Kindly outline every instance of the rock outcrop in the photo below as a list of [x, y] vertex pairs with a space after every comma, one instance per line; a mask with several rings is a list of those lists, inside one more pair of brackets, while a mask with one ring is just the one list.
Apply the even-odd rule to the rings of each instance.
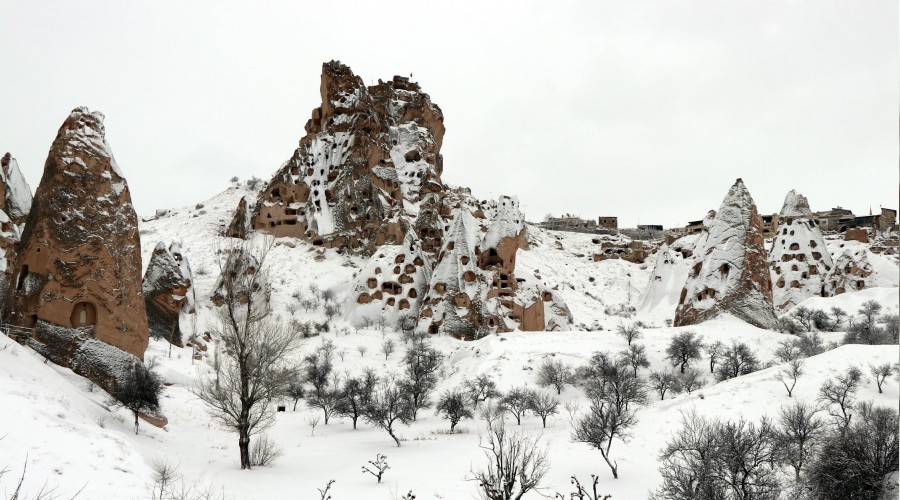
[[251, 214], [246, 197], [242, 197], [240, 200], [233, 218], [225, 232], [225, 236], [235, 238], [246, 239], [251, 230]]
[[16, 282], [11, 284], [6, 305], [7, 321], [20, 326], [33, 327], [39, 322], [87, 332], [91, 337], [142, 358], [148, 342], [146, 311], [141, 289], [141, 256], [137, 220], [126, 181], [118, 167], [105, 137], [104, 115], [82, 107], [74, 109], [61, 127], [50, 149], [42, 177], [24, 227], [13, 270]]
[[[368, 87], [344, 65], [334, 61], [323, 65], [321, 89], [322, 102], [306, 125], [306, 133], [291, 159], [281, 167], [258, 200], [252, 214], [252, 229], [273, 235], [303, 238], [313, 245], [372, 257], [357, 277], [346, 309], [352, 321], [364, 325], [377, 315], [392, 320], [409, 313], [420, 332], [444, 333], [462, 338], [474, 338], [495, 331], [560, 329], [571, 323], [571, 315], [563, 302], [553, 293], [526, 279], [515, 279], [516, 252], [527, 247], [524, 218], [516, 198], [503, 196], [492, 202], [476, 200], [468, 189], [445, 186], [441, 180], [443, 162], [440, 152], [444, 131], [442, 111], [418, 85], [401, 76]], [[241, 221], [240, 207], [234, 221]], [[520, 290], [519, 281], [529, 285]]]
[[810, 297], [816, 295], [820, 296], [824, 294], [823, 282], [825, 276], [833, 267], [831, 256], [826, 247], [822, 232], [814, 220], [807, 199], [795, 190], [791, 190], [787, 195], [780, 216], [780, 220], [768, 258], [773, 284], [773, 302], [777, 310], [784, 311]]
[[848, 242], [841, 245], [841, 249], [835, 256], [833, 269], [824, 277], [824, 296], [832, 296], [844, 293], [863, 290], [870, 287], [877, 286], [876, 275], [868, 257], [868, 251], [865, 245], [854, 242]]
[[21, 172], [15, 159], [7, 152], [0, 160], [0, 195], [2, 195], [2, 210], [14, 224], [23, 224], [30, 211], [33, 199], [31, 189]]
[[355, 324], [372, 322], [384, 315], [391, 325], [405, 315], [415, 323], [428, 289], [432, 272], [432, 263], [429, 255], [422, 250], [412, 231], [409, 231], [402, 245], [384, 245], [378, 248], [375, 254], [357, 276], [353, 292], [347, 305], [348, 314]]
[[742, 180], [738, 179], [729, 191], [716, 215], [702, 248], [698, 246], [694, 254], [694, 263], [680, 296], [674, 322], [675, 326], [685, 326], [699, 323], [724, 313], [728, 313], [760, 328], [773, 328], [776, 321], [773, 307], [771, 282], [762, 233], [762, 220], [753, 201]]
[[179, 261], [186, 262], [181, 255], [179, 248], [178, 259], [173, 253], [163, 242], [159, 242], [152, 253], [143, 281], [143, 295], [146, 306], [149, 332], [151, 336], [164, 338], [174, 345], [183, 346], [184, 342], [180, 326], [181, 315], [190, 311], [188, 300], [189, 292], [193, 293], [189, 273], [186, 277]]
[[308, 240], [317, 245], [371, 255], [379, 245], [402, 244], [407, 227], [401, 219], [415, 216], [419, 204], [426, 195], [444, 190], [440, 178], [442, 169], [441, 144], [444, 132], [442, 111], [417, 84], [401, 77], [369, 87], [345, 65], [333, 61], [323, 65], [321, 84], [322, 105], [314, 110], [306, 126], [306, 133], [292, 157], [276, 174], [258, 200], [252, 216], [252, 228], [277, 236], [292, 236]]

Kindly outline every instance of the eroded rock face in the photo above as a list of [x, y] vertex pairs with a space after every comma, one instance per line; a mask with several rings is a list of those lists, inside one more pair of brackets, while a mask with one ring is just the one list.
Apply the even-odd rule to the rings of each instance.
[[9, 285], [6, 319], [16, 325], [34, 327], [39, 320], [51, 325], [86, 331], [94, 338], [142, 358], [148, 342], [146, 310], [141, 290], [141, 257], [137, 220], [126, 181], [118, 167], [106, 139], [102, 114], [83, 107], [74, 109], [61, 127], [50, 149], [41, 180], [23, 230], [19, 251], [13, 267], [14, 282]]
[[235, 238], [246, 239], [251, 229], [251, 215], [246, 197], [242, 197], [238, 205], [237, 209], [233, 218], [225, 232], [225, 236]]
[[773, 240], [768, 259], [773, 283], [773, 301], [777, 310], [784, 311], [812, 296], [824, 294], [824, 278], [834, 266], [831, 256], [826, 247], [822, 232], [814, 220], [807, 199], [795, 190], [791, 190], [787, 195], [780, 216], [780, 222]]
[[387, 317], [390, 321], [405, 314], [412, 315], [420, 332], [443, 333], [471, 339], [494, 331], [560, 329], [571, 323], [571, 315], [561, 300], [538, 283], [523, 279], [527, 286], [522, 290], [514, 274], [517, 250], [527, 248], [524, 219], [517, 198], [504, 196], [495, 201], [479, 201], [468, 189], [445, 186], [441, 181], [443, 166], [440, 150], [444, 132], [442, 112], [418, 86], [402, 76], [368, 87], [345, 66], [333, 61], [322, 66], [322, 106], [314, 111], [294, 156], [280, 168], [256, 204], [251, 221], [253, 229], [277, 236], [291, 236], [305, 239], [314, 245], [372, 257], [358, 276], [346, 310], [353, 322], [366, 324], [365, 317]]
[[400, 76], [368, 88], [346, 65], [333, 61], [323, 65], [321, 84], [322, 105], [314, 110], [306, 126], [306, 134], [293, 156], [276, 174], [260, 198], [253, 212], [252, 228], [277, 236], [292, 236], [309, 240], [316, 245], [370, 254], [381, 244], [402, 244], [407, 226], [401, 218], [415, 216], [417, 205], [427, 194], [442, 191], [440, 149], [444, 131], [442, 111], [418, 85]]
[[33, 202], [31, 189], [21, 172], [15, 159], [8, 151], [0, 160], [0, 194], [2, 194], [2, 209], [13, 224], [24, 224]]
[[694, 263], [681, 294], [674, 321], [675, 327], [701, 323], [722, 313], [729, 313], [751, 324], [764, 328], [773, 328], [776, 320], [773, 307], [771, 282], [762, 233], [762, 221], [754, 203], [742, 180], [738, 179], [729, 191], [716, 215], [702, 248], [698, 246], [695, 250]]
[[191, 308], [188, 303], [188, 296], [193, 294], [189, 266], [182, 267], [182, 262], [186, 264], [186, 259], [180, 254], [180, 248], [176, 247], [178, 258], [163, 242], [159, 242], [152, 253], [144, 278], [142, 288], [147, 312], [149, 335], [164, 338], [176, 346], [184, 346], [184, 341], [180, 326], [181, 315], [189, 313]]
[[868, 258], [868, 250], [864, 245], [848, 241], [836, 255], [833, 268], [824, 278], [824, 296], [831, 296], [837, 295], [847, 292], [859, 291], [877, 285], [875, 272]]

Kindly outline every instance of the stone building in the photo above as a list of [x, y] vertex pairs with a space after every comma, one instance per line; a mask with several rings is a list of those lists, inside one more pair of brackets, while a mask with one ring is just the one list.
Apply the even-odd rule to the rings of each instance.
[[612, 230], [616, 230], [618, 227], [617, 217], [605, 216], [599, 216], [597, 225], [603, 229]]

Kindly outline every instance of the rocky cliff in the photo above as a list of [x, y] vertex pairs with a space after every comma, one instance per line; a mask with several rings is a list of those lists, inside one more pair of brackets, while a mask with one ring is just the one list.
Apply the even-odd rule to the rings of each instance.
[[705, 242], [694, 250], [694, 262], [680, 296], [674, 321], [675, 327], [696, 324], [715, 317], [723, 313], [729, 313], [747, 322], [763, 328], [773, 328], [776, 320], [773, 307], [771, 282], [762, 233], [762, 220], [753, 201], [742, 180], [738, 179], [730, 189], [715, 216]]
[[[497, 201], [476, 200], [468, 189], [445, 186], [441, 180], [443, 161], [440, 153], [444, 130], [442, 111], [418, 85], [401, 76], [367, 87], [346, 65], [333, 61], [323, 65], [321, 88], [322, 105], [314, 110], [306, 126], [306, 133], [291, 159], [280, 168], [254, 206], [251, 221], [252, 229], [276, 236], [293, 236], [336, 251], [372, 256], [357, 277], [346, 312], [356, 323], [368, 323], [384, 315], [390, 322], [407, 315], [419, 331], [473, 338], [494, 331], [558, 329], [572, 322], [564, 303], [538, 284], [515, 278], [516, 252], [526, 247], [525, 222], [516, 197], [501, 196]], [[226, 235], [243, 238], [243, 205], [239, 207]], [[519, 281], [529, 283], [521, 291]]]
[[180, 325], [180, 320], [183, 314], [190, 314], [193, 308], [193, 290], [191, 282], [190, 268], [181, 252], [179, 245], [175, 244], [167, 248], [163, 242], [159, 242], [154, 250], [144, 276], [142, 289], [147, 312], [149, 335], [164, 338], [176, 346], [184, 346], [184, 340]]

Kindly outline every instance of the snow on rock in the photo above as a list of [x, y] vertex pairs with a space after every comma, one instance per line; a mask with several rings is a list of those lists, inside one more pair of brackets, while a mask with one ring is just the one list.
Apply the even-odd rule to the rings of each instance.
[[247, 197], [242, 197], [239, 202], [233, 218], [225, 232], [225, 236], [235, 238], [246, 239], [251, 230], [251, 213], [248, 204]]
[[768, 258], [773, 284], [773, 300], [775, 308], [781, 312], [811, 296], [824, 294], [823, 284], [825, 276], [832, 270], [834, 264], [828, 251], [821, 231], [816, 222], [811, 219], [811, 213], [806, 197], [792, 189], [787, 195], [780, 216], [780, 221]]
[[7, 152], [0, 160], [0, 192], [3, 196], [2, 209], [15, 224], [23, 224], [30, 210], [32, 203], [32, 192], [30, 187], [21, 172], [15, 159]]
[[182, 267], [182, 263], [187, 264], [179, 250], [179, 259], [163, 242], [159, 242], [153, 252], [144, 276], [142, 289], [146, 306], [149, 332], [151, 336], [163, 338], [178, 346], [185, 345], [179, 323], [184, 310], [190, 310], [188, 295], [194, 295], [190, 285], [189, 266]]
[[697, 324], [726, 312], [757, 326], [773, 328], [776, 320], [772, 303], [771, 280], [767, 263], [762, 234], [762, 222], [752, 198], [739, 178], [731, 188], [722, 203], [709, 230], [709, 235], [703, 247], [695, 250], [694, 263], [680, 296], [674, 322], [676, 326]]
[[414, 237], [413, 232], [409, 231], [402, 245], [382, 245], [356, 276], [353, 292], [349, 295], [346, 306], [347, 314], [353, 324], [375, 324], [377, 319], [384, 316], [390, 325], [397, 324], [397, 320], [405, 315], [410, 318], [408, 323], [414, 326], [431, 280], [432, 270], [432, 263], [428, 254], [423, 251]]
[[136, 216], [125, 179], [117, 167], [106, 139], [102, 114], [82, 107], [74, 109], [63, 123], [49, 151], [41, 181], [36, 191], [32, 209], [23, 228], [21, 241], [11, 275], [19, 277], [17, 285], [8, 291], [6, 319], [12, 324], [29, 327], [39, 320], [66, 327], [91, 329], [95, 338], [142, 358], [148, 342], [145, 305], [141, 288], [141, 249]]
[[384, 244], [402, 244], [408, 224], [406, 218], [415, 216], [423, 197], [443, 190], [440, 176], [443, 168], [440, 150], [444, 130], [442, 111], [419, 86], [407, 78], [396, 76], [390, 81], [367, 87], [346, 65], [332, 61], [323, 64], [321, 80], [322, 105], [314, 110], [306, 126], [306, 133], [290, 160], [277, 171], [257, 203], [252, 214], [252, 228], [276, 236], [290, 236], [310, 241], [317, 245], [372, 255], [377, 247]]

